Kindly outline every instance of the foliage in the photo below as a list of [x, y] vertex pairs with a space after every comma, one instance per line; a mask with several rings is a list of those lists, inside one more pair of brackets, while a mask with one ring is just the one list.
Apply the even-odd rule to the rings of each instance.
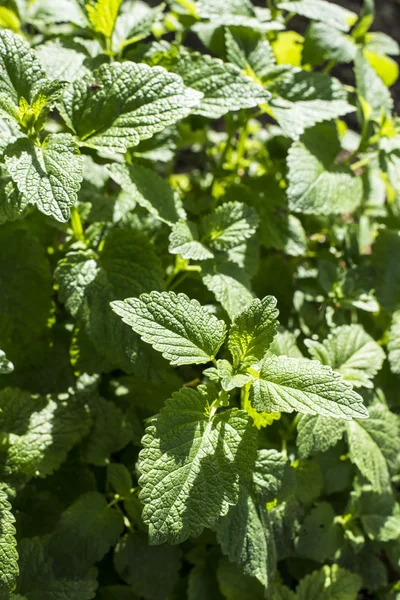
[[316, 600], [396, 599], [400, 598], [400, 128], [389, 88], [397, 81], [399, 45], [387, 35], [373, 30], [374, 1], [366, 0], [360, 16], [327, 0], [269, 0], [265, 9], [246, 0], [170, 0], [158, 5], [137, 0], [7, 0], [0, 5], [0, 594], [1, 600]]

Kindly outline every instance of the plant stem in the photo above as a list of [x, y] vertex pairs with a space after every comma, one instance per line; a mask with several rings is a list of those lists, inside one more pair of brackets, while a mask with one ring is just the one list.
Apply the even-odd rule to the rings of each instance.
[[84, 241], [84, 234], [81, 220], [79, 212], [76, 206], [73, 206], [71, 212], [71, 225], [74, 236], [77, 241]]

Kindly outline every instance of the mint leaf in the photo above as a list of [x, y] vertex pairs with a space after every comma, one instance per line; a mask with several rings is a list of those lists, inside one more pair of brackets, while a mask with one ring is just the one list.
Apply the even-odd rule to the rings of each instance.
[[153, 292], [149, 294], [143, 294], [138, 298], [129, 298], [122, 302], [116, 301], [111, 304], [113, 310], [128, 325], [141, 336], [142, 340], [149, 343], [174, 365], [207, 363], [215, 357], [226, 336], [226, 327], [223, 321], [219, 320], [200, 305], [197, 300], [191, 300], [184, 294], [176, 294], [172, 292]]
[[334, 564], [332, 567], [326, 566], [320, 571], [315, 571], [303, 579], [297, 589], [297, 596], [298, 600], [356, 600], [359, 591], [362, 585], [362, 580], [358, 575], [344, 569]]
[[256, 578], [267, 590], [270, 586], [275, 568], [276, 557], [272, 533], [267, 512], [264, 506], [258, 502], [247, 488], [243, 486], [236, 505], [231, 507], [227, 515], [221, 518], [217, 526], [217, 538], [223, 552], [228, 556], [230, 561], [238, 564], [246, 575]]
[[215, 263], [206, 263], [202, 269], [203, 274], [202, 279], [204, 284], [215, 296], [217, 300], [222, 306], [232, 320], [253, 301], [254, 296], [251, 291], [249, 279], [245, 271], [232, 262], [224, 261], [219, 261]]
[[373, 265], [376, 270], [376, 296], [379, 301], [385, 310], [393, 312], [400, 308], [400, 285], [399, 274], [400, 268], [398, 262], [394, 259], [400, 247], [400, 234], [397, 230], [383, 229], [380, 232], [372, 248], [372, 259]]
[[67, 454], [88, 432], [90, 424], [90, 417], [87, 407], [77, 398], [72, 395], [62, 399], [54, 397], [43, 397], [13, 388], [5, 388], [0, 393], [0, 404], [2, 411], [0, 415], [0, 430], [3, 435], [9, 435], [4, 447], [4, 455], [2, 461], [2, 472], [8, 477], [18, 476], [27, 480], [33, 477], [44, 477], [54, 472], [66, 458]]
[[289, 171], [288, 175], [289, 183], [288, 192], [289, 208], [295, 212], [320, 215], [341, 214], [353, 211], [360, 203], [362, 199], [362, 179], [352, 174], [350, 168], [334, 163], [341, 146], [335, 128], [328, 125], [319, 125], [304, 134], [300, 141], [294, 143], [290, 149], [288, 155], [287, 163]]
[[16, 544], [15, 535], [16, 531], [14, 525], [15, 520], [11, 511], [11, 506], [7, 498], [7, 494], [0, 488], [0, 559], [1, 563], [0, 582], [0, 595], [2, 596], [10, 592], [14, 589], [17, 576], [19, 571], [18, 566], [18, 554], [16, 548]]
[[389, 362], [391, 367], [392, 372], [399, 375], [400, 373], [400, 311], [396, 311], [393, 316], [391, 327], [389, 332], [388, 353]]
[[91, 25], [94, 31], [102, 35], [108, 40], [110, 40], [112, 36], [120, 7], [122, 3], [122, 0], [95, 0], [90, 3], [90, 0], [86, 5], [86, 10]]
[[192, 536], [199, 536], [204, 527], [211, 527], [219, 517], [227, 514], [230, 506], [237, 503], [240, 483], [245, 483], [254, 464], [256, 449], [256, 433], [246, 413], [234, 408], [211, 417], [210, 408], [206, 398], [199, 391], [184, 387], [178, 392], [174, 393], [153, 423], [148, 428], [142, 441], [144, 448], [140, 454], [140, 471], [141, 499], [144, 505], [143, 518], [149, 527], [150, 541], [157, 544], [165, 542], [178, 543]]
[[277, 318], [279, 313], [276, 307], [276, 299], [272, 296], [267, 296], [262, 300], [256, 299], [236, 317], [232, 325], [229, 336], [228, 345], [236, 365], [242, 363], [251, 364], [263, 358], [271, 343], [277, 331], [279, 324]]
[[353, 12], [343, 7], [324, 0], [296, 0], [281, 2], [277, 5], [279, 9], [284, 10], [298, 14], [312, 20], [324, 22], [337, 29], [347, 32], [357, 19], [357, 15]]
[[357, 86], [357, 91], [359, 95], [368, 105], [372, 117], [379, 118], [382, 113], [390, 115], [393, 109], [393, 101], [389, 91], [375, 70], [366, 59], [362, 50], [359, 50], [356, 56], [354, 64], [355, 68], [355, 74]]
[[44, 141], [42, 145], [36, 146], [29, 139], [21, 138], [7, 148], [5, 158], [8, 171], [24, 197], [26, 203], [36, 204], [40, 211], [62, 222], [69, 220], [71, 207], [75, 204], [82, 179], [83, 162], [76, 144], [72, 137], [67, 134], [60, 134], [56, 135], [49, 135]]
[[126, 165], [114, 163], [107, 168], [108, 173], [137, 204], [149, 212], [153, 216], [169, 224], [175, 223], [179, 218], [179, 214], [177, 208], [177, 203], [173, 191], [166, 181], [151, 170], [138, 164]]
[[302, 415], [298, 424], [298, 432], [297, 443], [300, 455], [303, 459], [320, 452], [325, 452], [331, 447], [336, 445], [338, 441], [342, 438], [346, 429], [343, 422], [332, 418], [322, 417], [318, 415]]
[[322, 73], [314, 73], [288, 68], [281, 73], [277, 69], [277, 76], [268, 84], [273, 96], [270, 104], [273, 115], [287, 136], [297, 140], [308, 129], [319, 123], [332, 120], [355, 111], [347, 100], [347, 94], [343, 87], [338, 81]]
[[167, 545], [149, 546], [146, 535], [142, 533], [130, 533], [122, 538], [115, 547], [114, 562], [117, 572], [123, 580], [127, 582], [133, 591], [140, 596], [153, 600], [162, 600], [168, 595], [172, 593], [178, 580], [181, 563], [181, 552], [179, 548]]
[[198, 240], [198, 233], [196, 225], [188, 221], [180, 220], [173, 227], [169, 237], [170, 241], [169, 250], [170, 254], [178, 254], [183, 258], [198, 261], [211, 259], [215, 256], [207, 247]]
[[221, 383], [222, 387], [225, 391], [230, 391], [236, 388], [240, 388], [250, 382], [252, 378], [250, 374], [244, 371], [236, 371], [229, 361], [225, 360], [217, 360], [217, 367], [218, 375], [221, 379]]
[[342, 540], [341, 537], [342, 532], [339, 523], [335, 523], [335, 513], [332, 507], [329, 503], [325, 502], [316, 505], [305, 519], [296, 539], [296, 551], [301, 555], [307, 558], [321, 563], [328, 559], [332, 559], [340, 546]]
[[63, 513], [50, 541], [49, 549], [57, 567], [67, 574], [76, 577], [82, 576], [88, 568], [101, 559], [116, 542], [123, 530], [123, 518], [114, 508], [108, 507], [104, 496], [97, 492], [89, 492], [80, 497]]
[[10, 373], [14, 370], [14, 366], [12, 362], [8, 360], [4, 351], [0, 350], [0, 374], [2, 375]]
[[67, 124], [77, 135], [83, 145], [95, 148], [122, 153], [182, 118], [188, 115], [201, 98], [201, 94], [185, 87], [180, 77], [167, 71], [160, 67], [149, 67], [147, 64], [121, 63], [105, 64], [91, 74], [73, 82], [64, 94], [61, 112]]
[[355, 464], [362, 474], [371, 484], [373, 490], [382, 493], [390, 487], [391, 472], [395, 472], [398, 466], [398, 455], [400, 450], [399, 435], [399, 424], [387, 407], [380, 403], [369, 408], [370, 418], [364, 421], [353, 421], [347, 424], [347, 435], [351, 461]]
[[315, 361], [278, 356], [269, 356], [262, 361], [259, 376], [254, 382], [250, 391], [252, 405], [259, 412], [291, 412], [295, 410], [307, 414], [316, 414], [349, 420], [353, 418], [366, 418], [368, 414], [360, 396], [352, 390], [351, 385], [342, 379], [341, 375], [330, 368]]
[[334, 330], [323, 343], [307, 339], [306, 344], [313, 359], [318, 360], [323, 364], [331, 366], [335, 370], [342, 374], [343, 378], [348, 381], [355, 387], [362, 387], [373, 388], [372, 380], [381, 368], [386, 355], [381, 347], [367, 334], [361, 325], [345, 325]]
[[221, 251], [225, 251], [235, 247], [252, 237], [256, 231], [259, 221], [254, 209], [239, 202], [226, 202], [215, 209], [215, 211], [204, 219], [204, 227], [205, 231], [203, 239], [211, 248]]

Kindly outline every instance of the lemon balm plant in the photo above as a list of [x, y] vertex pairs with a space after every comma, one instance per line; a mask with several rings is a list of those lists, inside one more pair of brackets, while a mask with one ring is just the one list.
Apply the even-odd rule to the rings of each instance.
[[0, 4], [0, 598], [6, 600], [361, 600], [400, 600], [400, 124], [389, 89], [398, 79], [398, 44], [386, 34], [373, 31], [374, 3], [366, 0], [359, 15], [326, 0], [269, 0], [266, 6], [255, 6], [248, 0], [171, 0], [160, 5], [131, 0], [9, 0]]

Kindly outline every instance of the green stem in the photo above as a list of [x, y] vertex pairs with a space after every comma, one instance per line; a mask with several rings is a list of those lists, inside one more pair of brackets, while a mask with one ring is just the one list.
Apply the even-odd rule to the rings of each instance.
[[84, 234], [81, 220], [79, 212], [76, 206], [73, 206], [71, 212], [71, 225], [74, 236], [77, 241], [84, 241]]

